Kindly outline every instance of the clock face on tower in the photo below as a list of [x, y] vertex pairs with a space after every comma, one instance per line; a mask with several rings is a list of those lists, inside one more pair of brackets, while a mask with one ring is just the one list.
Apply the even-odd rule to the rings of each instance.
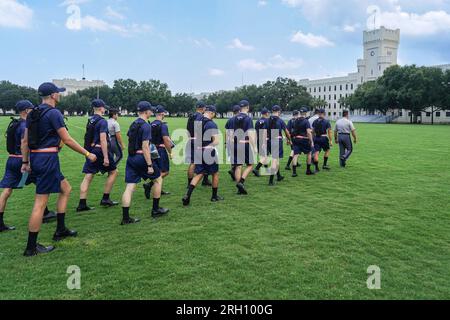
[[371, 51], [370, 55], [373, 57], [375, 56], [375, 51]]

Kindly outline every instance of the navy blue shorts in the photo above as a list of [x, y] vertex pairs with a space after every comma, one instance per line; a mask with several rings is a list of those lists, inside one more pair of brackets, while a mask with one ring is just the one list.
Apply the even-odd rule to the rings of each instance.
[[170, 162], [168, 153], [166, 149], [164, 148], [158, 148], [158, 151], [160, 158], [156, 160], [159, 168], [161, 172], [165, 173], [170, 172]]
[[310, 140], [308, 139], [294, 139], [293, 147], [294, 153], [294, 155], [299, 155], [303, 154], [307, 155], [311, 153], [313, 151], [311, 145]]
[[330, 150], [330, 143], [328, 137], [316, 137], [314, 140], [314, 146], [315, 144], [314, 150], [315, 148], [315, 152], [326, 152]]
[[245, 143], [247, 144], [234, 144], [233, 149], [233, 154], [232, 161], [231, 161], [233, 165], [241, 166], [244, 165], [252, 165], [255, 163], [253, 154], [249, 143]]
[[41, 195], [53, 194], [61, 192], [61, 183], [65, 178], [61, 172], [59, 158], [58, 153], [31, 153], [30, 158], [32, 174], [36, 184], [36, 194]]
[[22, 158], [18, 158], [10, 157], [7, 161], [6, 165], [5, 172], [3, 179], [0, 183], [0, 189], [6, 189], [4, 188], [13, 189], [18, 189], [18, 186], [22, 178], [21, 168], [22, 166]]
[[93, 163], [88, 159], [87, 158], [83, 168], [82, 173], [87, 174], [95, 174], [99, 173], [99, 172], [103, 174], [108, 172], [108, 173], [116, 170], [117, 168], [115, 163], [114, 162], [114, 156], [112, 152], [108, 150], [108, 156], [110, 163], [111, 164], [107, 167], [106, 168], [103, 164], [104, 160], [103, 153], [101, 148], [94, 148], [90, 151], [97, 156], [97, 161]]
[[[278, 154], [277, 152], [276, 154], [276, 150], [271, 150], [273, 149], [272, 142], [270, 141], [268, 141], [268, 154], [272, 155], [272, 158], [275, 159], [280, 159], [284, 158], [284, 149], [283, 145], [282, 140], [279, 142], [278, 143]], [[274, 142], [275, 146], [276, 146], [277, 142]], [[273, 153], [274, 151], [275, 153]]]
[[218, 158], [217, 161], [215, 163], [211, 164], [204, 163], [200, 164], [197, 164], [195, 168], [195, 174], [213, 175], [214, 174], [218, 173], [219, 171]]
[[125, 182], [128, 184], [135, 184], [140, 183], [142, 179], [145, 180], [154, 180], [158, 179], [161, 175], [160, 170], [156, 161], [153, 161], [153, 165], [154, 173], [151, 175], [148, 174], [148, 168], [147, 163], [143, 155], [139, 155], [130, 156], [127, 161], [126, 167]]

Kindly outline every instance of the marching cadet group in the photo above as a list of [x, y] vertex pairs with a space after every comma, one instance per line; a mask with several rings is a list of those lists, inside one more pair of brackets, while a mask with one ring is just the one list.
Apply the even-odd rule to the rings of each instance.
[[[7, 202], [14, 190], [20, 189], [29, 184], [36, 184], [36, 193], [29, 223], [29, 234], [24, 256], [29, 257], [53, 251], [56, 247], [40, 245], [37, 240], [42, 224], [56, 220], [56, 230], [52, 240], [58, 241], [77, 236], [78, 232], [68, 228], [65, 223], [67, 206], [73, 188], [61, 172], [59, 154], [64, 145], [86, 158], [82, 171], [84, 177], [80, 187], [80, 199], [76, 211], [80, 213], [95, 210], [88, 203], [89, 188], [97, 174], [107, 174], [103, 196], [99, 206], [108, 208], [118, 206], [119, 202], [112, 200], [110, 196], [118, 175], [117, 167], [123, 157], [124, 141], [117, 118], [120, 112], [109, 108], [102, 99], [92, 100], [93, 116], [88, 119], [83, 146], [70, 136], [61, 113], [56, 107], [60, 100], [60, 94], [66, 90], [51, 83], [44, 83], [37, 89], [43, 103], [36, 107], [28, 100], [19, 101], [15, 107], [21, 118], [12, 120], [7, 130], [7, 150], [9, 154], [3, 179], [0, 183], [0, 188], [4, 190], [0, 196], [0, 233], [16, 229], [5, 224], [4, 218]], [[333, 132], [330, 121], [326, 119], [325, 110], [319, 108], [311, 118], [307, 106], [293, 113], [293, 117], [287, 125], [281, 118], [282, 109], [278, 106], [261, 110], [261, 118], [254, 122], [250, 115], [250, 103], [244, 100], [232, 108], [234, 115], [226, 124], [226, 149], [231, 165], [229, 175], [235, 183], [238, 195], [249, 195], [245, 184], [250, 175], [260, 178], [263, 167], [271, 185], [284, 180], [279, 163], [284, 157], [284, 140], [292, 148], [285, 170], [292, 171], [292, 177], [298, 177], [299, 159], [303, 154], [306, 158], [306, 175], [314, 175], [320, 171], [319, 159], [320, 153], [324, 153], [322, 170], [330, 170], [328, 161], [333, 143]], [[156, 218], [169, 214], [169, 210], [160, 206], [160, 197], [171, 193], [163, 191], [163, 181], [169, 176], [173, 145], [164, 117], [167, 113], [163, 106], [153, 106], [150, 102], [142, 101], [137, 104], [138, 117], [131, 125], [128, 131], [128, 155], [125, 173], [126, 186], [122, 198], [122, 226], [138, 223], [140, 219], [129, 216], [133, 195], [139, 183], [144, 179], [144, 192], [147, 199], [153, 199], [151, 217]], [[200, 184], [212, 187], [211, 202], [217, 202], [225, 200], [219, 194], [219, 129], [214, 120], [217, 113], [216, 107], [199, 101], [196, 106], [196, 112], [189, 116], [187, 125], [188, 141], [186, 148], [186, 160], [189, 165], [187, 176], [187, 191], [182, 200], [183, 206], [189, 206], [196, 187]], [[357, 139], [355, 127], [349, 119], [349, 112], [344, 110], [344, 117], [337, 122], [334, 134], [334, 142], [340, 145], [340, 166], [345, 168]], [[50, 211], [47, 206], [50, 194], [58, 194], [56, 213]], [[104, 118], [105, 114], [109, 114], [109, 121]], [[150, 122], [152, 116], [157, 118]]]

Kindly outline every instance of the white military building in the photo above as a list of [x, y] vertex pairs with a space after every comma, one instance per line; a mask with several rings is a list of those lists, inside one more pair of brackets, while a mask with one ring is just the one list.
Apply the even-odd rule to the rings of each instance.
[[300, 84], [307, 88], [307, 91], [314, 97], [323, 100], [327, 102], [326, 110], [329, 118], [334, 120], [342, 116], [343, 107], [339, 102], [340, 98], [345, 97], [355, 92], [358, 86], [365, 82], [375, 80], [383, 75], [384, 71], [389, 67], [397, 64], [398, 51], [400, 42], [400, 29], [392, 30], [383, 27], [372, 31], [364, 31], [363, 41], [364, 47], [364, 58], [357, 61], [357, 65], [358, 71], [347, 76], [313, 80], [306, 79], [300, 80]]
[[54, 78], [53, 83], [59, 87], [63, 87], [66, 88], [66, 92], [63, 93], [63, 96], [68, 96], [66, 95], [72, 94], [85, 89], [106, 86], [106, 82], [99, 80], [95, 80], [91, 81], [83, 79], [84, 80], [68, 79], [55, 79]]
[[[335, 120], [341, 117], [344, 108], [339, 102], [340, 98], [349, 96], [354, 93], [358, 86], [365, 82], [375, 80], [382, 76], [385, 70], [391, 66], [398, 64], [398, 53], [400, 41], [400, 30], [391, 30], [381, 26], [380, 29], [369, 31], [364, 31], [363, 38], [364, 54], [364, 58], [357, 61], [357, 72], [351, 73], [344, 77], [337, 77], [315, 80], [304, 79], [299, 81], [313, 97], [326, 101], [326, 108], [327, 114], [330, 119]], [[383, 122], [389, 121], [410, 123], [410, 115], [408, 111], [404, 110], [398, 110], [393, 112], [386, 117], [379, 115], [379, 121]], [[436, 123], [450, 123], [450, 112], [445, 112], [436, 112], [435, 119]], [[377, 122], [377, 117], [367, 117], [364, 111], [357, 110], [352, 115], [354, 119], [359, 119]], [[419, 120], [423, 123], [431, 123], [431, 112], [424, 112]], [[450, 70], [450, 64], [435, 66], [444, 70]]]

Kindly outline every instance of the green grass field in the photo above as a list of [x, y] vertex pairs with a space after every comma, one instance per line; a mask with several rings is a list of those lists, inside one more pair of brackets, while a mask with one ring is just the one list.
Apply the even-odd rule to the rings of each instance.
[[[141, 187], [135, 195], [131, 215], [143, 218], [142, 224], [120, 227], [121, 209], [99, 209], [92, 213], [79, 215], [74, 212], [77, 205], [83, 158], [66, 148], [61, 155], [63, 172], [74, 188], [68, 211], [67, 225], [79, 231], [79, 238], [57, 244], [57, 251], [28, 260], [22, 257], [27, 235], [27, 224], [33, 201], [33, 187], [18, 191], [12, 197], [5, 215], [6, 222], [17, 227], [17, 231], [0, 235], [0, 299], [450, 299], [450, 199], [449, 192], [450, 170], [450, 126], [357, 125], [360, 141], [346, 171], [338, 168], [337, 147], [334, 148], [331, 163], [333, 171], [312, 177], [301, 176], [294, 180], [286, 172], [287, 180], [274, 188], [267, 187], [267, 178], [250, 178], [247, 183], [250, 197], [238, 197], [234, 186], [226, 173], [228, 166], [222, 168], [220, 194], [226, 198], [224, 203], [210, 204], [210, 190], [200, 187], [195, 191], [191, 208], [183, 208], [181, 202], [186, 183], [184, 166], [174, 167], [165, 188], [174, 195], [162, 199], [162, 205], [171, 209], [170, 216], [154, 221], [150, 217], [151, 202], [144, 199]], [[82, 274], [81, 290], [68, 291], [66, 269], [72, 265], [80, 266]], [[382, 290], [367, 290], [367, 267], [378, 265], [382, 271]], [[80, 142], [84, 133], [85, 118], [70, 118], [68, 124], [71, 134]], [[105, 177], [97, 177], [92, 186], [89, 202], [96, 206], [100, 200]], [[124, 162], [122, 162], [120, 175], [112, 197], [119, 200], [124, 189]], [[50, 245], [55, 225], [44, 225], [39, 241]], [[6, 162], [3, 133], [0, 138], [0, 169], [2, 173]], [[171, 129], [185, 127], [185, 120], [168, 119]], [[120, 119], [123, 128], [127, 128], [132, 119]], [[8, 118], [0, 118], [0, 128], [6, 128]], [[56, 199], [52, 196], [50, 208], [54, 208]]]

